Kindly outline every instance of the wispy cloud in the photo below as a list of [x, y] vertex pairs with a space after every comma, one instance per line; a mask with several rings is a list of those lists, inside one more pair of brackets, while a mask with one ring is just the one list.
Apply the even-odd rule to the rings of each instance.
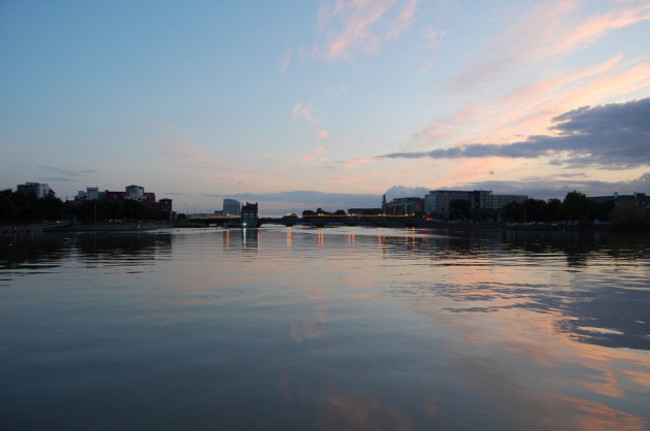
[[349, 169], [355, 168], [373, 161], [377, 159], [373, 157], [367, 157], [365, 158], [361, 158], [349, 161], [345, 163], [345, 167]]
[[280, 59], [278, 67], [281, 75], [285, 75], [289, 67], [291, 56], [291, 49], [287, 48], [286, 48], [284, 53], [281, 59]]
[[301, 164], [303, 166], [307, 165], [311, 161], [315, 158], [326, 152], [328, 150], [324, 147], [320, 147], [311, 153], [303, 157]]
[[[67, 177], [66, 181], [73, 177], [78, 177], [82, 175], [95, 173], [95, 170], [80, 170], [74, 171], [70, 170], [66, 170], [54, 167], [46, 166], [42, 166], [43, 169], [63, 175]], [[62, 177], [57, 177], [56, 180], [63, 180]]]
[[180, 164], [196, 168], [213, 169], [221, 168], [221, 162], [219, 158], [209, 153], [194, 147], [193, 145], [186, 143], [177, 143], [173, 144], [159, 144], [154, 146], [158, 151], [164, 154]]
[[477, 87], [491, 81], [497, 77], [519, 69], [533, 67], [551, 59], [557, 61], [579, 49], [583, 49], [610, 32], [650, 18], [650, 5], [646, 4], [629, 5], [607, 13], [589, 16], [580, 23], [575, 13], [581, 4], [580, 0], [551, 0], [536, 5], [512, 27], [484, 49], [486, 55], [479, 59], [455, 79], [453, 87], [457, 92], [465, 93], [474, 91]]
[[295, 120], [301, 116], [311, 124], [317, 124], [318, 120], [316, 116], [315, 110], [311, 101], [304, 103], [300, 102], [295, 105], [292, 111], [292, 119]]
[[450, 145], [461, 145], [479, 141], [493, 143], [510, 141], [516, 136], [545, 133], [549, 123], [554, 116], [582, 105], [596, 105], [604, 102], [624, 100], [646, 94], [650, 88], [650, 65], [644, 58], [624, 61], [622, 54], [603, 60], [602, 63], [576, 70], [558, 70], [539, 80], [515, 87], [501, 93], [466, 102], [457, 112], [447, 117], [436, 119], [415, 135], [413, 145], [444, 147]]
[[385, 41], [399, 38], [401, 34], [409, 28], [419, 0], [337, 0], [328, 2], [320, 8], [318, 20], [318, 28], [324, 38], [315, 45], [313, 53], [316, 58], [331, 62], [346, 60], [351, 60], [353, 54], [360, 52], [372, 53], [376, 51]]

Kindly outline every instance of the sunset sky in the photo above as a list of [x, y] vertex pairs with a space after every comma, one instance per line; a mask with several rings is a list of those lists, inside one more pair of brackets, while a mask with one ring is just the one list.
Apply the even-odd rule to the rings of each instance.
[[520, 193], [539, 198], [561, 197], [575, 189], [593, 195], [650, 191], [650, 0], [473, 1], [449, 0], [225, 1], [119, 1], [101, 2], [4, 0], [0, 4], [0, 188], [7, 189], [28, 181], [47, 182], [63, 200], [90, 186], [117, 191], [136, 183], [160, 198], [172, 198], [177, 212], [221, 209], [223, 197], [260, 202], [262, 214], [320, 207], [331, 209], [380, 205], [380, 195], [423, 197], [428, 189], [490, 189], [497, 193]]

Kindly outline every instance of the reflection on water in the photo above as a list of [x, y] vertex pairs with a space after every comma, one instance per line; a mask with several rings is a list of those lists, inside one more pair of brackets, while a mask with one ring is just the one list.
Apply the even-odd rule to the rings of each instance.
[[584, 429], [647, 429], [650, 423], [650, 238], [606, 233], [430, 230], [338, 227], [320, 228], [291, 228], [178, 230], [143, 233], [52, 235], [0, 238], [0, 375], [0, 429], [130, 429]]

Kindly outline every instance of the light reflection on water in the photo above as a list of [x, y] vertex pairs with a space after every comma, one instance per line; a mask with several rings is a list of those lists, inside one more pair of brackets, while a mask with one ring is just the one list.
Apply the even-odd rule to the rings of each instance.
[[143, 233], [56, 235], [0, 239], [0, 425], [1, 429], [478, 429], [647, 429], [650, 422], [650, 252], [649, 238], [602, 233], [479, 231], [429, 231], [402, 229], [272, 227], [258, 230], [186, 230]]

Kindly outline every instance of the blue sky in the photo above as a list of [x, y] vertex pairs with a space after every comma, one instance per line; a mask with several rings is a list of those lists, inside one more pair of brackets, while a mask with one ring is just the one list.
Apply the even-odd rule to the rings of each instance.
[[259, 200], [262, 212], [372, 205], [380, 194], [415, 194], [438, 188], [482, 188], [501, 193], [516, 192], [542, 198], [561, 197], [573, 188], [592, 194], [650, 192], [650, 50], [650, 1], [464, 1], [370, 0], [306, 2], [144, 2], [6, 1], [0, 7], [0, 188], [10, 188], [27, 181], [48, 182], [62, 200], [91, 185], [117, 191], [134, 182], [161, 197], [173, 197], [177, 209], [220, 210], [223, 197]]

